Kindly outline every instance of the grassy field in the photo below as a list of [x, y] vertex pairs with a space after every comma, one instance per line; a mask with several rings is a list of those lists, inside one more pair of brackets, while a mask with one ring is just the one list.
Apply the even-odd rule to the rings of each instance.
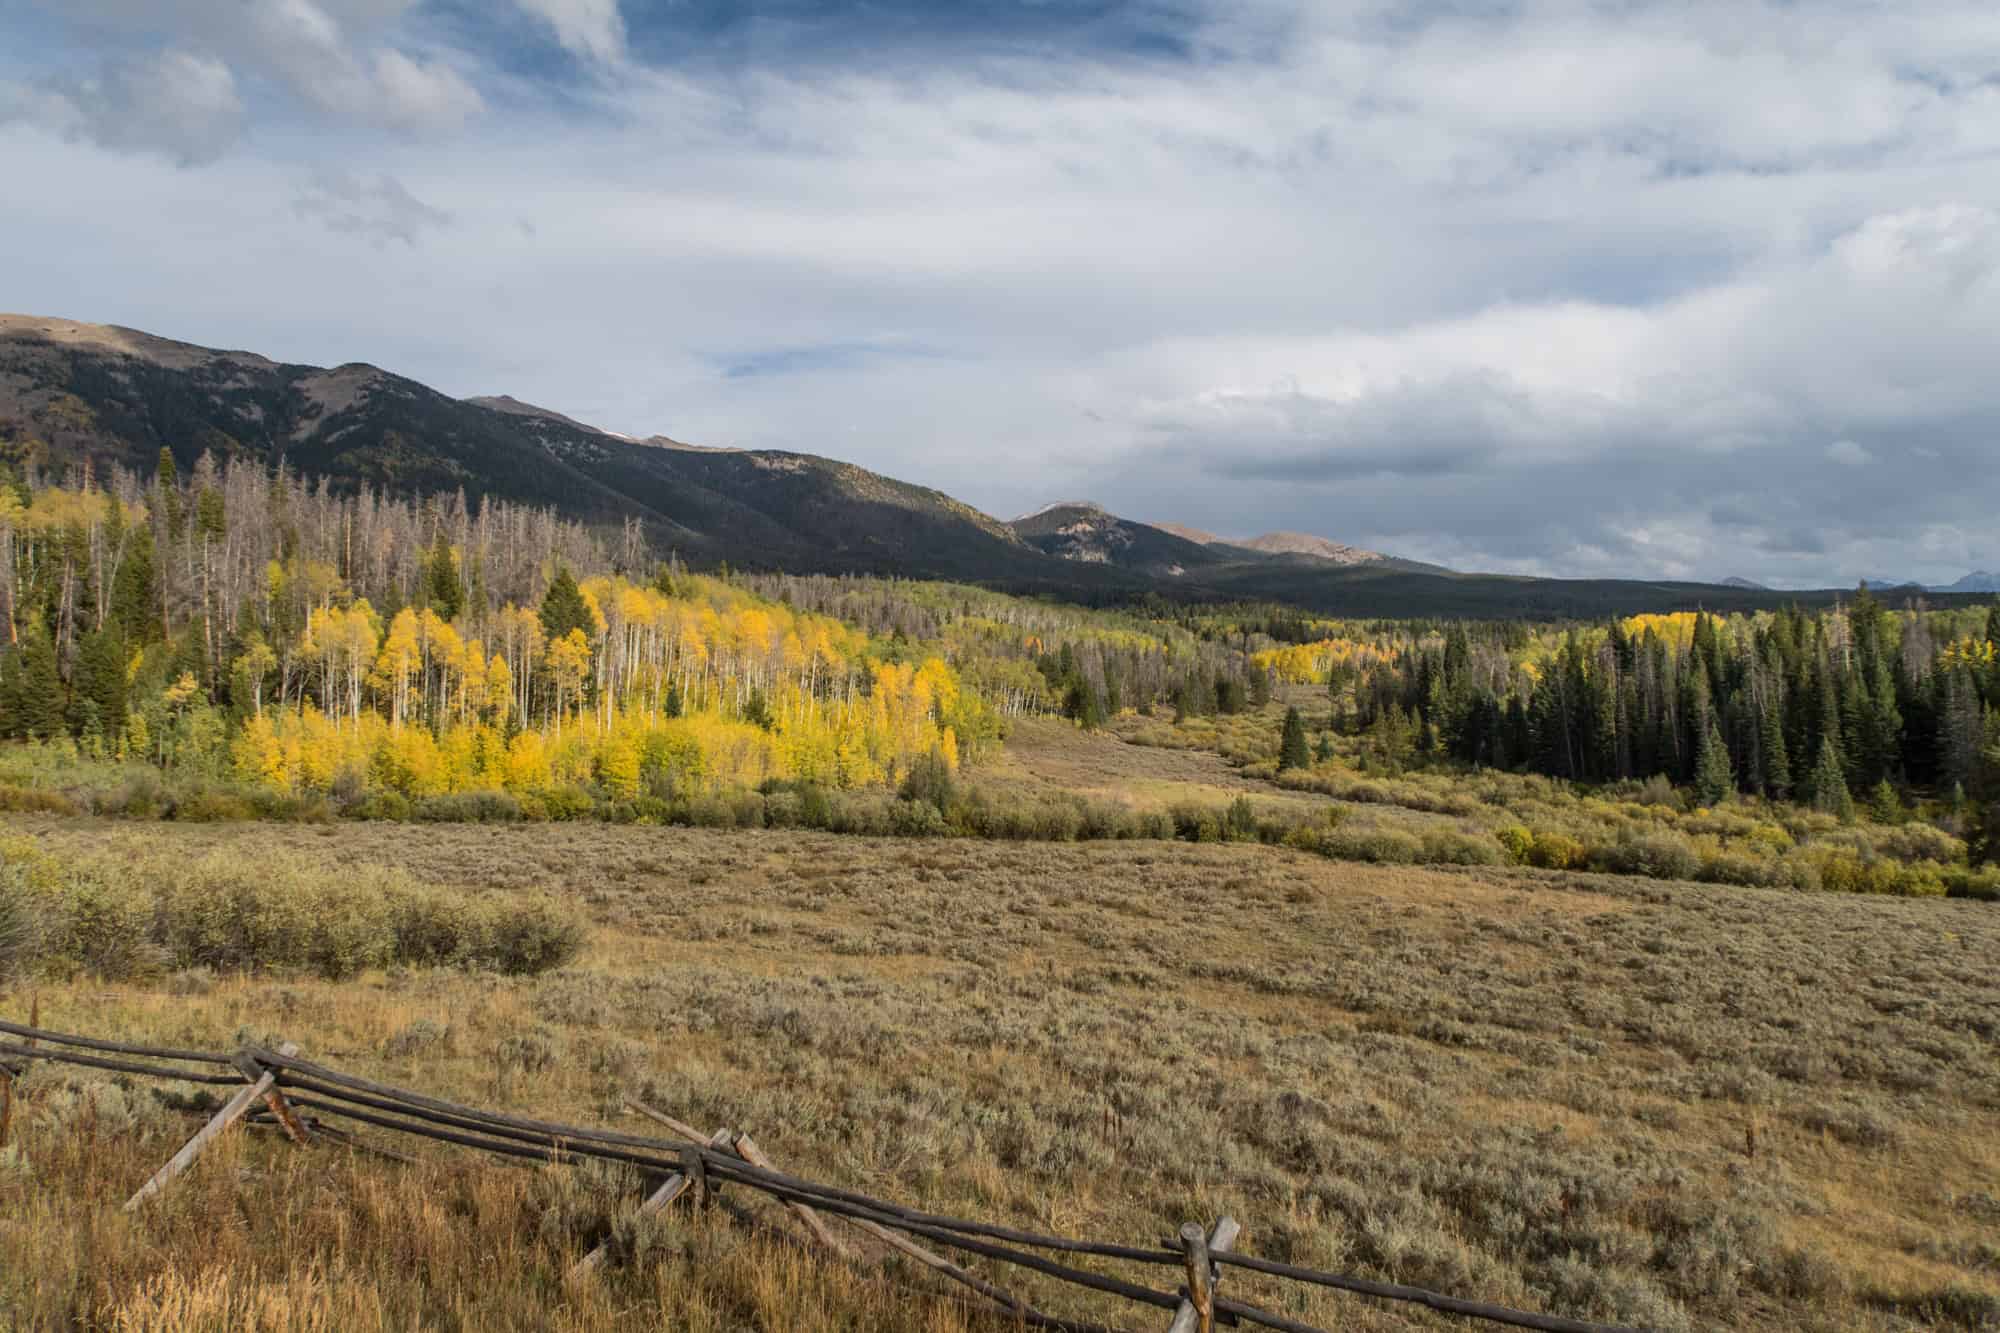
[[[399, 867], [419, 880], [497, 899], [552, 892], [579, 904], [590, 930], [575, 962], [532, 978], [468, 970], [374, 969], [348, 980], [147, 969], [127, 981], [37, 979], [0, 992], [0, 1013], [71, 1030], [212, 1046], [281, 1036], [348, 1070], [499, 1108], [643, 1128], [619, 1103], [634, 1094], [696, 1124], [749, 1130], [784, 1168], [940, 1210], [1103, 1239], [1151, 1242], [1184, 1220], [1234, 1212], [1253, 1252], [1525, 1306], [1664, 1328], [1987, 1329], [2000, 1322], [2000, 918], [1988, 904], [1790, 893], [1523, 870], [1355, 866], [1261, 845], [1015, 844], [603, 826], [183, 825], [13, 816], [3, 825], [60, 857], [139, 877], [206, 856], [276, 867]], [[189, 1109], [114, 1078], [41, 1067], [22, 1082], [13, 1146], [0, 1161], [0, 1323], [23, 1328], [411, 1328], [962, 1329], [984, 1325], [895, 1266], [858, 1276], [795, 1249], [769, 1207], [675, 1215], [622, 1237], [635, 1260], [579, 1285], [561, 1273], [640, 1193], [613, 1174], [508, 1168], [440, 1147], [415, 1168], [242, 1136], [137, 1219], [115, 1207], [194, 1127]], [[1444, 1327], [1445, 1320], [1329, 1293], [1281, 1308], [1330, 1329]], [[1029, 1282], [1018, 1285], [1060, 1311], [1150, 1326], [1139, 1314]], [[1032, 757], [1015, 779], [1072, 783], [1088, 755]], [[1227, 786], [1226, 771], [1186, 767], [1153, 775], [1160, 783]], [[1232, 1274], [1239, 1295], [1273, 1294]]]

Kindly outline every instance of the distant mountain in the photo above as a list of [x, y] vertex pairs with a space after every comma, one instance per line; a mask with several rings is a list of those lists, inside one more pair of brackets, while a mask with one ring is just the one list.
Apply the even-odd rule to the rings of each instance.
[[1008, 524], [1014, 535], [1042, 552], [1072, 562], [1107, 565], [1138, 571], [1154, 577], [1180, 579], [1191, 570], [1210, 569], [1230, 561], [1227, 552], [1180, 536], [1162, 528], [1119, 518], [1092, 501], [1065, 501], [1049, 504]]
[[1239, 558], [1259, 556], [1297, 556], [1344, 566], [1376, 565], [1415, 571], [1450, 573], [1445, 567], [1406, 559], [1356, 547], [1315, 535], [1291, 531], [1275, 531], [1241, 541], [1224, 538], [1202, 530], [1174, 523], [1155, 523], [1153, 527], [1189, 541], [1232, 553]]
[[461, 401], [505, 414], [535, 419], [629, 443], [658, 447], [709, 452], [743, 452], [725, 447], [693, 445], [658, 434], [646, 437], [634, 437], [588, 425], [559, 412], [522, 401], [505, 394], [469, 397]]
[[[188, 471], [202, 454], [290, 467], [342, 489], [377, 488], [546, 505], [589, 524], [640, 520], [654, 542], [697, 565], [952, 579], [1089, 604], [1214, 601], [1275, 602], [1323, 614], [1352, 616], [1579, 617], [1681, 609], [1742, 610], [1793, 603], [1823, 604], [1852, 590], [1779, 593], [1709, 584], [1464, 575], [1301, 534], [1274, 533], [1239, 544], [1197, 530], [1123, 519], [1090, 502], [1064, 502], [1006, 524], [946, 494], [805, 452], [698, 447], [660, 435], [635, 440], [505, 394], [462, 401], [365, 362], [328, 368], [280, 363], [252, 352], [206, 348], [120, 327], [25, 315], [0, 315], [0, 462], [57, 473], [81, 465], [121, 465], [149, 475], [163, 447]], [[1981, 573], [1959, 584], [1990, 590], [1995, 576]]]
[[661, 437], [638, 443], [506, 396], [465, 402], [366, 363], [326, 368], [281, 364], [253, 353], [204, 348], [122, 328], [31, 316], [0, 315], [0, 454], [18, 463], [58, 468], [87, 461], [151, 471], [163, 446], [187, 470], [203, 452], [287, 465], [351, 488], [362, 485], [550, 505], [589, 522], [641, 518], [657, 543], [693, 560], [800, 571], [885, 573], [1002, 582], [1021, 588], [1102, 596], [1133, 595], [1146, 581], [1111, 569], [1083, 572], [1056, 565], [993, 518], [935, 490], [905, 483], [835, 460], [792, 452], [694, 449]]
[[1984, 571], [1974, 571], [1951, 584], [1933, 588], [1933, 591], [1956, 593], [1985, 594], [2000, 593], [2000, 573]]
[[1181, 539], [1203, 545], [1211, 545], [1223, 543], [1224, 539], [1212, 533], [1185, 525], [1171, 522], [1159, 522], [1150, 525]]
[[1769, 586], [1737, 575], [1720, 580], [1719, 586], [1754, 591], [1769, 591]]
[[1287, 554], [1311, 556], [1344, 565], [1379, 563], [1390, 558], [1378, 552], [1358, 548], [1310, 534], [1286, 531], [1266, 533], [1241, 544], [1264, 554]]

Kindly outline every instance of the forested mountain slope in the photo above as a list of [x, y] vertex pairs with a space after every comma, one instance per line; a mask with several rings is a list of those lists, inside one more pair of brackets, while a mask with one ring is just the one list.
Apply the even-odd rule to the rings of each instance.
[[[512, 400], [463, 401], [371, 365], [355, 363], [329, 369], [277, 363], [249, 352], [212, 350], [119, 328], [28, 316], [0, 316], [0, 448], [13, 463], [59, 469], [82, 462], [150, 470], [164, 447], [186, 470], [206, 451], [222, 459], [252, 458], [330, 480], [344, 490], [366, 485], [403, 494], [464, 491], [468, 498], [546, 504], [585, 522], [643, 521], [654, 543], [692, 560], [774, 568], [973, 578], [1022, 586], [1079, 582], [1079, 572], [1056, 565], [1021, 542], [1003, 524], [939, 492], [897, 481], [836, 460], [790, 452], [695, 449], [664, 441], [632, 441]], [[1138, 583], [1108, 570], [1084, 573], [1081, 583], [1115, 590]]]
[[633, 440], [506, 396], [460, 400], [365, 362], [326, 368], [280, 363], [251, 352], [204, 348], [124, 328], [30, 315], [0, 315], [0, 462], [59, 478], [80, 464], [150, 473], [164, 449], [187, 471], [204, 454], [291, 469], [349, 494], [366, 487], [403, 496], [464, 494], [465, 498], [551, 506], [566, 517], [606, 528], [635, 522], [653, 547], [675, 552], [694, 566], [952, 579], [1091, 604], [1120, 604], [1153, 596], [1181, 604], [1221, 600], [1273, 602], [1324, 614], [1367, 616], [1555, 617], [1829, 603], [1837, 593], [1778, 592], [1707, 584], [1468, 575], [1280, 533], [1262, 541], [1274, 550], [1191, 539], [1181, 531], [1119, 518], [1094, 505], [1058, 505], [1008, 525], [941, 492], [805, 452], [700, 448], [659, 436]]

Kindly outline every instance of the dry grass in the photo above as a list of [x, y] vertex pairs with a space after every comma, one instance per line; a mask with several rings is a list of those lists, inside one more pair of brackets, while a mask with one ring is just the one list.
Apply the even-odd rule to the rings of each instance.
[[[39, 987], [47, 1025], [204, 1045], [279, 1034], [352, 1071], [525, 1112], [618, 1123], [621, 1098], [637, 1094], [692, 1122], [749, 1129], [784, 1167], [942, 1210], [1102, 1238], [1150, 1241], [1185, 1219], [1235, 1212], [1254, 1252], [1538, 1308], [1673, 1328], [1986, 1328], [2000, 1318], [1994, 1232], [2000, 1217], [2000, 920], [1986, 904], [1799, 895], [1530, 872], [1357, 867], [1257, 845], [902, 843], [816, 834], [605, 827], [155, 825], [10, 817], [59, 854], [297, 856], [350, 865], [397, 864], [420, 879], [482, 891], [553, 890], [578, 900], [595, 926], [578, 964], [537, 978], [397, 970], [347, 981], [189, 974]], [[115, 1207], [195, 1123], [142, 1088], [43, 1067], [24, 1079], [15, 1153], [0, 1166], [0, 1321], [16, 1327], [561, 1328], [956, 1329], [970, 1318], [956, 1304], [825, 1267], [749, 1217], [676, 1215], [623, 1239], [639, 1259], [578, 1287], [561, 1270], [638, 1196], [637, 1181], [491, 1165], [442, 1148], [417, 1169], [239, 1140], [136, 1220]], [[1328, 1294], [1284, 1307], [1327, 1328], [1444, 1327], [1436, 1318]], [[1027, 1283], [1048, 1305], [1149, 1327], [1150, 1317]], [[16, 987], [0, 1011], [24, 1018], [29, 994]]]

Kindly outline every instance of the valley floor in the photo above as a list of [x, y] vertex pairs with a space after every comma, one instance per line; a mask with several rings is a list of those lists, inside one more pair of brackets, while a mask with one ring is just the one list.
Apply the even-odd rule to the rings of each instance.
[[[187, 825], [8, 817], [59, 856], [294, 855], [343, 864], [397, 864], [428, 880], [498, 894], [550, 889], [585, 905], [593, 933], [575, 965], [534, 979], [393, 970], [348, 981], [178, 973], [113, 985], [83, 979], [0, 990], [0, 1015], [71, 1031], [212, 1047], [279, 1035], [350, 1071], [497, 1108], [645, 1128], [618, 1107], [635, 1095], [693, 1123], [749, 1130], [782, 1167], [944, 1212], [1145, 1244], [1191, 1219], [1234, 1213], [1252, 1253], [1534, 1308], [1668, 1329], [1991, 1327], [2000, 1316], [2000, 918], [1987, 904], [1805, 895], [1524, 871], [1368, 868], [1255, 845], [1009, 844], [603, 826]], [[41, 1067], [22, 1081], [12, 1149], [0, 1159], [0, 1323], [19, 1328], [654, 1328], [719, 1329], [954, 1329], [980, 1326], [953, 1303], [821, 1265], [726, 1213], [673, 1215], [639, 1235], [642, 1260], [579, 1286], [561, 1272], [638, 1194], [633, 1181], [497, 1166], [442, 1147], [412, 1168], [250, 1138], [232, 1145], [136, 1220], [115, 1207], [192, 1130], [193, 1116], [86, 1072]], [[1439, 1318], [1328, 1293], [1284, 1312], [1331, 1329], [1444, 1327]], [[1126, 1310], [1023, 1283], [1058, 1311], [1133, 1322]]]

